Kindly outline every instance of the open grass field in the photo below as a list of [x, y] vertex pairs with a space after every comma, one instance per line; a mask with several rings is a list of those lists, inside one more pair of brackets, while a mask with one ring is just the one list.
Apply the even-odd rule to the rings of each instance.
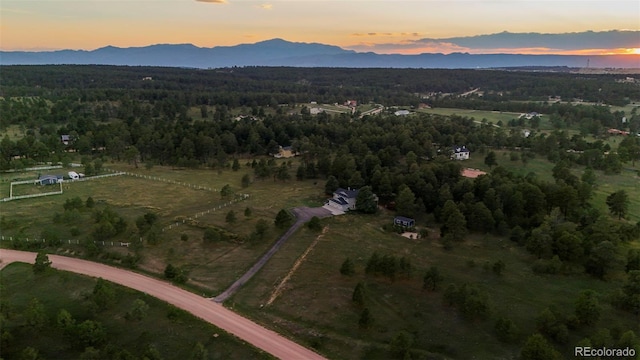
[[521, 113], [516, 113], [492, 111], [475, 110], [452, 108], [432, 108], [430, 109], [422, 109], [416, 110], [416, 112], [449, 116], [454, 115], [470, 117], [478, 121], [485, 119], [490, 123], [495, 124], [499, 121], [501, 121], [506, 124], [513, 119], [518, 119]]
[[[113, 285], [116, 291], [115, 301], [106, 311], [96, 313], [87, 297], [93, 290], [97, 279], [51, 269], [45, 274], [34, 275], [30, 265], [16, 263], [8, 266], [0, 272], [2, 286], [3, 314], [3, 330], [9, 330], [13, 336], [7, 347], [3, 341], [2, 357], [6, 359], [20, 358], [19, 353], [28, 346], [38, 349], [41, 359], [65, 359], [80, 358], [85, 346], [75, 346], [63, 336], [56, 324], [56, 318], [60, 309], [66, 309], [78, 323], [90, 319], [102, 323], [107, 333], [107, 342], [140, 358], [151, 348], [156, 349], [162, 359], [189, 359], [197, 342], [201, 343], [207, 351], [209, 359], [269, 359], [269, 356], [223, 331], [163, 302], [139, 292]], [[44, 307], [47, 319], [42, 330], [32, 330], [24, 324], [25, 320], [24, 313], [32, 298], [37, 298]], [[138, 321], [127, 320], [125, 316], [137, 298], [143, 301], [149, 306], [146, 317]], [[106, 358], [104, 352], [101, 358]]]
[[5, 129], [1, 131], [0, 132], [0, 139], [5, 138], [3, 137], [8, 136], [10, 140], [15, 141], [19, 140], [26, 136], [25, 129], [21, 128], [21, 126], [19, 125], [10, 125]]
[[[621, 285], [615, 281], [608, 283], [580, 274], [572, 276], [542, 276], [534, 274], [530, 267], [534, 259], [522, 248], [513, 243], [491, 236], [472, 235], [465, 243], [455, 245], [453, 251], [445, 251], [437, 239], [437, 230], [431, 231], [429, 238], [414, 240], [381, 231], [381, 225], [391, 222], [393, 214], [384, 212], [377, 215], [346, 215], [323, 220], [326, 232], [293, 275], [284, 290], [272, 305], [263, 307], [277, 285], [296, 259], [319, 234], [301, 229], [247, 286], [232, 298], [230, 305], [264, 323], [275, 324], [278, 330], [287, 333], [305, 343], [316, 347], [332, 359], [390, 359], [389, 342], [401, 330], [412, 333], [414, 354], [428, 358], [484, 359], [489, 358], [516, 358], [523, 340], [535, 330], [535, 318], [547, 307], [554, 307], [564, 314], [572, 315], [575, 300], [580, 292], [588, 287], [604, 295]], [[442, 291], [430, 292], [422, 289], [422, 277], [429, 266], [437, 266], [444, 277], [443, 289], [449, 283], [460, 285], [466, 283], [475, 284], [488, 295], [492, 314], [485, 320], [465, 320], [456, 309], [443, 304]], [[375, 252], [409, 258], [415, 269], [412, 278], [399, 277], [393, 282], [386, 278], [364, 275], [367, 259]], [[513, 345], [498, 342], [493, 332], [493, 322], [502, 315], [511, 318], [519, 329], [520, 337]], [[369, 329], [361, 329], [358, 325], [361, 308], [350, 300], [357, 282], [367, 283], [366, 305], [373, 315], [374, 325]], [[638, 323], [605, 304], [600, 325], [638, 330]], [[507, 265], [504, 274], [500, 276], [484, 269], [484, 263], [492, 263], [500, 259]], [[348, 257], [355, 262], [356, 275], [344, 276], [339, 273], [341, 263]], [[592, 333], [590, 329], [578, 329], [567, 343], [573, 344]], [[568, 346], [564, 355], [570, 355]]]
[[[254, 263], [257, 258], [268, 249], [281, 232], [272, 226], [263, 241], [249, 242], [222, 241], [206, 245], [203, 240], [204, 229], [213, 226], [247, 237], [252, 233], [257, 222], [262, 218], [271, 225], [279, 209], [304, 205], [309, 206], [320, 206], [323, 202], [324, 183], [316, 181], [275, 181], [268, 179], [255, 181], [246, 189], [241, 189], [241, 177], [247, 173], [252, 174], [252, 169], [243, 165], [239, 171], [181, 170], [156, 166], [149, 170], [136, 168], [125, 164], [109, 164], [109, 169], [127, 171], [181, 183], [185, 185], [124, 175], [81, 182], [65, 183], [62, 195], [0, 203], [0, 212], [5, 218], [2, 235], [24, 238], [40, 238], [45, 230], [63, 240], [77, 240], [90, 239], [94, 228], [93, 209], [84, 208], [58, 223], [52, 222], [56, 213], [64, 215], [63, 203], [68, 200], [79, 196], [83, 202], [91, 196], [96, 203], [96, 210], [102, 210], [108, 206], [127, 220], [128, 227], [125, 233], [114, 238], [115, 242], [139, 242], [135, 219], [150, 211], [158, 215], [158, 225], [165, 229], [158, 244], [146, 244], [141, 251], [142, 259], [138, 266], [141, 270], [160, 275], [168, 264], [183, 267], [190, 272], [190, 284], [212, 295], [218, 294]], [[248, 199], [234, 202], [235, 196], [223, 198], [219, 192], [199, 189], [187, 186], [192, 185], [221, 189], [227, 183], [236, 194], [245, 193], [250, 195]], [[233, 224], [225, 222], [228, 211], [234, 211], [237, 219]], [[134, 250], [119, 248], [105, 248], [107, 252], [128, 253]], [[71, 247], [71, 252], [82, 252], [78, 247]], [[249, 217], [244, 215], [248, 207], [251, 213]], [[2, 176], [13, 177], [19, 176], [13, 173]], [[291, 174], [298, 164], [292, 164]], [[187, 241], [181, 240], [183, 234], [187, 236]], [[61, 248], [62, 253], [70, 249]]]
[[[422, 109], [416, 110], [416, 112], [442, 115], [447, 116], [456, 115], [469, 117], [474, 119], [476, 123], [481, 123], [485, 118], [488, 123], [496, 125], [501, 120], [504, 126], [506, 126], [510, 120], [518, 119], [521, 114], [522, 113], [493, 111], [452, 108], [434, 108], [430, 109]], [[550, 131], [555, 129], [550, 121], [549, 116], [543, 114], [540, 117], [540, 124], [538, 128], [539, 131]], [[525, 120], [525, 127], [529, 126], [529, 122]]]

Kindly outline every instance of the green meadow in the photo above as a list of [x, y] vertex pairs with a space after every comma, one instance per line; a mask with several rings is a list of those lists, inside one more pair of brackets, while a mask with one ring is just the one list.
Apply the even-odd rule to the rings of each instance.
[[[39, 355], [38, 359], [73, 359], [82, 358], [85, 346], [82, 341], [64, 336], [56, 321], [59, 312], [64, 309], [68, 311], [78, 324], [90, 320], [101, 323], [106, 335], [105, 340], [92, 346], [100, 350], [100, 358], [108, 358], [106, 347], [118, 351], [127, 351], [134, 358], [192, 359], [197, 343], [201, 344], [208, 354], [208, 359], [267, 359], [271, 357], [214, 326], [204, 322], [187, 313], [168, 304], [139, 292], [112, 284], [115, 291], [114, 300], [106, 310], [98, 311], [89, 299], [96, 283], [96, 279], [61, 271], [50, 269], [45, 273], [34, 275], [31, 265], [17, 263], [6, 266], [0, 273], [0, 279], [2, 287], [3, 342], [2, 355], [5, 359], [25, 358], [21, 354], [24, 348], [29, 347], [36, 349]], [[32, 299], [37, 299], [44, 309], [45, 320], [41, 328], [33, 328], [27, 324], [29, 308]], [[136, 300], [142, 300], [149, 307], [141, 319], [126, 319]]]

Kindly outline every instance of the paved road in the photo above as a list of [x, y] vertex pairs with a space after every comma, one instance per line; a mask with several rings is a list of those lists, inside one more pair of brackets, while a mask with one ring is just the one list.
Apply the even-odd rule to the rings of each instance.
[[214, 301], [218, 303], [222, 303], [235, 293], [261, 269], [267, 262], [282, 246], [286, 241], [297, 229], [314, 216], [321, 218], [331, 216], [331, 212], [323, 208], [318, 208], [301, 207], [295, 208], [292, 211], [296, 217], [296, 221], [278, 240], [252, 267], [221, 294], [213, 298]]
[[[323, 357], [312, 351], [225, 308], [221, 305], [160, 280], [149, 277], [130, 271], [84, 260], [55, 255], [49, 255], [53, 267], [58, 269], [104, 279], [143, 292], [167, 302], [200, 318], [281, 359], [324, 359]], [[0, 266], [13, 262], [22, 262], [31, 263], [35, 261], [36, 253], [1, 249], [0, 254]]]

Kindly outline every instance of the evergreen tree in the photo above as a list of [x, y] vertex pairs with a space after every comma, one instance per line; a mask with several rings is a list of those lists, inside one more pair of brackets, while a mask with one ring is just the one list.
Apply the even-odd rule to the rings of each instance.
[[351, 259], [347, 257], [341, 266], [340, 270], [340, 274], [350, 276], [355, 274], [355, 266], [351, 260]]
[[263, 219], [259, 219], [256, 224], [255, 226], [254, 235], [258, 240], [263, 240], [267, 233], [269, 229], [269, 226], [267, 221]]
[[512, 320], [502, 317], [498, 319], [497, 318], [494, 328], [497, 338], [501, 341], [507, 343], [515, 341], [518, 335], [518, 331], [516, 326]]
[[115, 303], [116, 299], [116, 291], [112, 284], [108, 282], [101, 278], [99, 278], [96, 283], [93, 290], [91, 297], [92, 302], [93, 302], [98, 310], [101, 311], [105, 310], [110, 307]]
[[360, 327], [361, 328], [365, 329], [370, 328], [374, 321], [374, 320], [369, 309], [370, 308], [364, 308], [361, 314], [358, 322]]
[[331, 195], [338, 189], [340, 185], [339, 182], [335, 176], [331, 175], [332, 176], [329, 176], [325, 185], [325, 194], [330, 195]]
[[281, 229], [283, 229], [289, 227], [294, 222], [294, 218], [289, 211], [283, 209], [278, 212], [274, 221], [275, 226]]
[[32, 298], [24, 312], [24, 317], [27, 325], [31, 328], [36, 330], [40, 330], [45, 326], [47, 321], [47, 317], [44, 305], [36, 298]]
[[437, 290], [437, 289], [442, 282], [443, 278], [436, 266], [431, 266], [424, 276], [423, 281], [423, 289], [427, 289], [433, 291]]
[[364, 213], [372, 214], [377, 211], [377, 199], [370, 186], [365, 186], [360, 188], [357, 195], [356, 200], [356, 210], [360, 211]]
[[352, 295], [352, 301], [359, 306], [364, 306], [365, 302], [365, 287], [363, 283], [359, 282], [354, 289], [354, 291]]
[[450, 238], [451, 240], [458, 241], [463, 240], [467, 233], [466, 224], [466, 219], [458, 207], [452, 200], [448, 200], [445, 204], [442, 213], [442, 218], [443, 224], [441, 227], [441, 236]]
[[241, 180], [241, 184], [242, 188], [246, 188], [250, 186], [251, 182], [251, 179], [249, 174], [244, 174]]
[[317, 216], [313, 216], [307, 224], [306, 223], [307, 226], [310, 230], [318, 232], [322, 230], [323, 228], [322, 223], [321, 225], [320, 220]]
[[490, 169], [494, 166], [498, 164], [497, 161], [497, 157], [494, 151], [489, 151], [485, 157], [484, 160], [484, 164], [490, 167]]
[[46, 253], [42, 251], [40, 251], [36, 256], [35, 262], [32, 268], [34, 273], [36, 274], [45, 272], [48, 268], [50, 268], [52, 263], [49, 259]]
[[398, 215], [402, 216], [411, 217], [415, 217], [416, 206], [415, 203], [415, 195], [408, 186], [404, 186], [399, 192], [396, 198], [396, 210]]
[[231, 210], [226, 214], [225, 221], [230, 224], [234, 224], [236, 222], [237, 218], [234, 211], [232, 210]]
[[546, 339], [542, 335], [538, 334], [534, 334], [528, 338], [525, 344], [521, 350], [520, 357], [521, 360], [558, 360], [563, 358]]
[[607, 206], [608, 206], [610, 211], [613, 215], [618, 216], [618, 219], [624, 218], [628, 212], [629, 200], [628, 196], [625, 190], [619, 190], [607, 196], [606, 201]]
[[581, 324], [588, 325], [592, 325], [598, 321], [600, 317], [601, 311], [601, 307], [599, 303], [597, 298], [597, 294], [592, 290], [586, 290], [581, 292], [575, 304], [575, 313], [578, 320]]

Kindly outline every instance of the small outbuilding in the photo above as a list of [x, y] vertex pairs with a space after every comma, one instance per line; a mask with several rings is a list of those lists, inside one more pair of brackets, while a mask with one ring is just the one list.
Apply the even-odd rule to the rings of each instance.
[[44, 175], [39, 177], [38, 181], [40, 185], [53, 185], [62, 182], [63, 177], [58, 175]]
[[399, 226], [406, 228], [411, 228], [415, 227], [415, 221], [414, 219], [401, 216], [396, 216], [394, 219], [394, 225]]

